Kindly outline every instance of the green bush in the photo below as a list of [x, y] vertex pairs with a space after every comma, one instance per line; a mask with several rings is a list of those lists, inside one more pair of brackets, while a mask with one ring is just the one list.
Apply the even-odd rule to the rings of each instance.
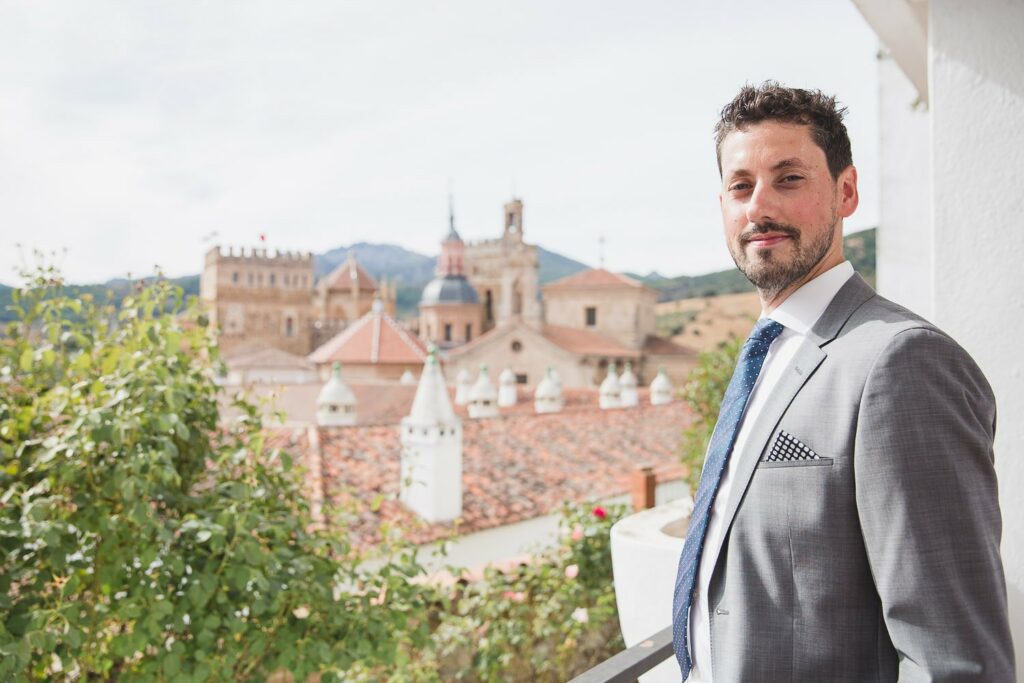
[[623, 648], [616, 610], [610, 551], [610, 527], [627, 512], [625, 506], [593, 507], [586, 505], [563, 506], [559, 546], [539, 553], [510, 573], [489, 568], [482, 580], [460, 587], [447, 613], [441, 616], [434, 640], [436, 651], [428, 656], [435, 661], [432, 671], [437, 680], [551, 682], [563, 681], [595, 665]]
[[[12, 294], [17, 320], [7, 325], [0, 352], [0, 680], [50, 679], [60, 674], [123, 680], [237, 680], [263, 677], [279, 668], [294, 672], [300, 681], [312, 671], [343, 671], [357, 662], [394, 664], [404, 642], [425, 647], [429, 634], [422, 616], [405, 606], [419, 603], [426, 590], [407, 580], [422, 571], [411, 554], [400, 557], [372, 577], [358, 571], [358, 558], [343, 538], [312, 529], [297, 471], [288, 455], [264, 447], [259, 412], [241, 400], [242, 418], [226, 429], [220, 425], [213, 371], [218, 354], [199, 312], [175, 317], [162, 311], [182, 306], [181, 290], [159, 282], [124, 300], [120, 310], [67, 296], [53, 272], [40, 272], [28, 288]], [[384, 585], [395, 599], [396, 609], [377, 609], [370, 600]]]
[[27, 288], [12, 293], [13, 321], [0, 337], [0, 680], [78, 679], [172, 681], [305, 680], [315, 671], [343, 681], [558, 680], [620, 649], [611, 570], [609, 527], [625, 510], [566, 506], [561, 543], [509, 575], [494, 571], [454, 593], [415, 579], [424, 572], [414, 550], [400, 540], [387, 544], [384, 564], [370, 574], [344, 535], [346, 510], [325, 510], [334, 519], [327, 530], [312, 525], [299, 470], [286, 453], [266, 447], [259, 409], [238, 396], [234, 402], [242, 417], [225, 427], [218, 417], [217, 350], [206, 319], [194, 306], [182, 314], [183, 292], [163, 281], [140, 289], [116, 307], [69, 295], [54, 272], [39, 272]]
[[716, 350], [701, 353], [682, 390], [683, 397], [693, 413], [693, 420], [683, 433], [681, 448], [681, 459], [688, 469], [686, 480], [692, 493], [696, 492], [706, 451], [717, 420], [722, 400], [736, 365], [743, 340], [734, 338], [718, 346]]

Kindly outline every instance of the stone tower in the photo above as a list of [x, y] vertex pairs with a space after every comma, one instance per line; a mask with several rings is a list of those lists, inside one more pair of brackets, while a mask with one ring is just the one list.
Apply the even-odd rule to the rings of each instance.
[[524, 243], [523, 201], [516, 197], [504, 205], [503, 232], [500, 238], [467, 243], [465, 251], [466, 274], [479, 295], [483, 310], [483, 323], [485, 331], [516, 317], [539, 328], [542, 322], [542, 311], [539, 296], [539, 264], [537, 246]]
[[225, 354], [241, 346], [268, 346], [304, 356], [310, 350], [310, 303], [314, 281], [313, 254], [275, 251], [272, 255], [265, 249], [223, 249], [218, 246], [207, 251], [200, 281], [200, 296], [209, 313], [212, 322], [220, 331], [220, 348]]

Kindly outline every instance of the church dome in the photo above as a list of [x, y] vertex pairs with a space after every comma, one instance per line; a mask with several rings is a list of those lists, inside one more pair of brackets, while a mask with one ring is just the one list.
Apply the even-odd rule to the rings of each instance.
[[441, 304], [475, 304], [479, 302], [477, 292], [465, 277], [460, 275], [448, 275], [442, 277], [438, 277], [429, 282], [423, 290], [420, 303], [421, 307]]

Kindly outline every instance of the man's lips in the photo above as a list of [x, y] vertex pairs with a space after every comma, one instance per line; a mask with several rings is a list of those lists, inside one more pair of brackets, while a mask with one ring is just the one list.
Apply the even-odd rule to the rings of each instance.
[[744, 240], [746, 244], [750, 244], [759, 248], [765, 248], [774, 246], [781, 243], [786, 240], [791, 239], [789, 236], [781, 233], [765, 233], [752, 235], [748, 237]]

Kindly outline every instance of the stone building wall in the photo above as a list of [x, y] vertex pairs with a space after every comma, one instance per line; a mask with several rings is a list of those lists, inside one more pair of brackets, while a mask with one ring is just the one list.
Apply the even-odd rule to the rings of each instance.
[[[443, 348], [460, 345], [473, 340], [482, 334], [482, 304], [463, 303], [461, 304], [438, 304], [421, 307], [419, 321], [419, 335], [423, 340]], [[445, 325], [451, 325], [450, 338], [446, 339]]]
[[314, 279], [312, 255], [307, 253], [279, 252], [271, 253], [265, 249], [223, 249], [216, 246], [207, 252], [200, 282], [200, 298], [207, 306], [212, 322], [220, 331], [220, 350], [229, 353], [237, 347], [264, 345], [303, 355], [310, 351], [311, 298]]
[[[590, 330], [616, 341], [632, 349], [641, 349], [648, 335], [654, 335], [656, 331], [655, 305], [658, 293], [646, 288], [632, 288], [626, 286], [619, 288], [602, 287], [565, 289], [549, 288], [544, 290], [546, 323]], [[587, 308], [592, 308], [594, 324], [588, 324]]]

